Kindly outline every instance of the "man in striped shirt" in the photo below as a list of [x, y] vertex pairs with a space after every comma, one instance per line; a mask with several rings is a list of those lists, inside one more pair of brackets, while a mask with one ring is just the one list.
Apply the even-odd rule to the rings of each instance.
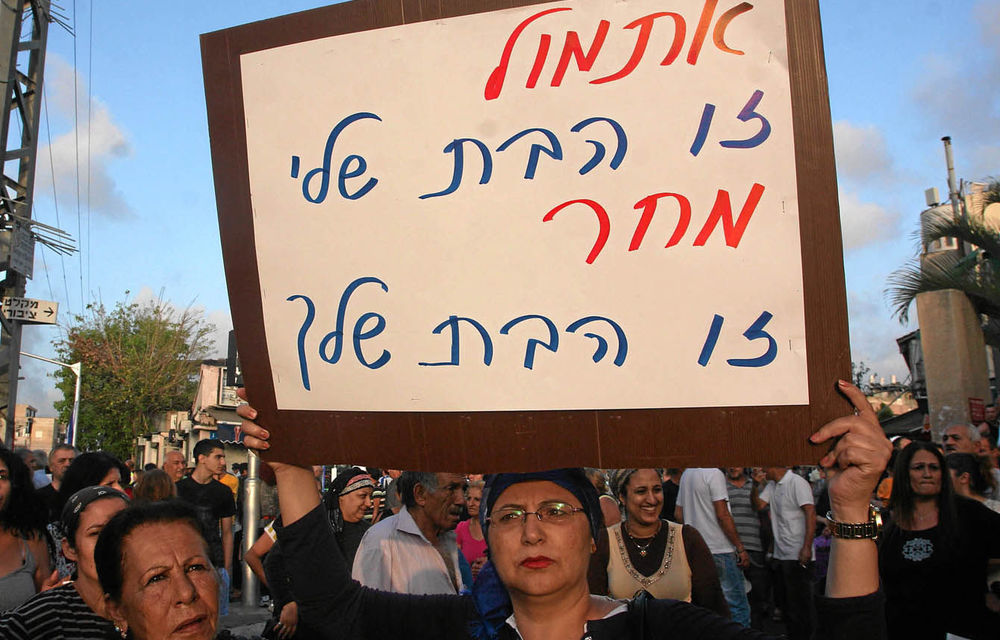
[[771, 581], [765, 562], [765, 554], [761, 540], [759, 516], [754, 506], [760, 487], [747, 476], [744, 467], [728, 467], [726, 471], [726, 481], [730, 509], [740, 538], [749, 557], [749, 566], [743, 568], [744, 574], [751, 584], [751, 590], [748, 596], [751, 613], [751, 627], [760, 630], [767, 612], [771, 589]]

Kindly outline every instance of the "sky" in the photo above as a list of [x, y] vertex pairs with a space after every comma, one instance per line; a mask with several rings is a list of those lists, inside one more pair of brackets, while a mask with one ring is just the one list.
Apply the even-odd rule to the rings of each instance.
[[[110, 306], [127, 298], [140, 301], [161, 297], [179, 308], [197, 307], [216, 328], [213, 356], [223, 357], [231, 321], [218, 233], [198, 34], [319, 6], [330, 2], [242, 0], [164, 3], [112, 1], [59, 0], [76, 37], [57, 25], [50, 26], [33, 216], [38, 220], [74, 235], [81, 252], [65, 258], [38, 247], [34, 278], [28, 282], [27, 297], [58, 301], [63, 324], [95, 301]], [[1000, 3], [986, 0], [820, 0], [836, 151], [853, 362], [863, 362], [881, 376], [907, 376], [895, 339], [917, 327], [894, 319], [885, 296], [887, 276], [916, 256], [918, 221], [927, 187], [948, 193], [941, 136], [952, 136], [957, 176], [965, 181], [1000, 175]], [[35, 405], [40, 416], [54, 415], [52, 401], [59, 399], [50, 365], [22, 357], [18, 401]], [[27, 326], [21, 350], [49, 357], [61, 333], [59, 327]]]

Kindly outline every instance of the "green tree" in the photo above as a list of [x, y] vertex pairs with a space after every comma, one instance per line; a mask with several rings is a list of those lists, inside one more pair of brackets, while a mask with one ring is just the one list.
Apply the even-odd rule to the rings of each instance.
[[[84, 449], [99, 449], [111, 452], [124, 459], [131, 455], [136, 437], [149, 431], [152, 417], [159, 412], [190, 407], [195, 389], [199, 363], [206, 355], [213, 327], [204, 321], [200, 312], [189, 309], [179, 312], [162, 299], [141, 303], [125, 299], [109, 311], [101, 304], [89, 304], [85, 313], [73, 317], [62, 338], [54, 342], [57, 358], [64, 362], [82, 362], [81, 390], [77, 444]], [[61, 421], [68, 422], [72, 413], [75, 381], [74, 373], [61, 368], [55, 375], [64, 399], [54, 404]]]
[[877, 373], [872, 372], [870, 367], [867, 366], [864, 361], [857, 363], [852, 361], [851, 365], [852, 369], [852, 381], [854, 385], [863, 391], [866, 395], [872, 392], [869, 381], [869, 374], [875, 375], [877, 379]]
[[[1000, 347], [1000, 229], [986, 221], [974, 218], [954, 220], [949, 217], [941, 217], [926, 224], [921, 235], [923, 245], [945, 238], [955, 238], [976, 248], [964, 257], [957, 252], [945, 252], [921, 263], [919, 257], [890, 275], [886, 292], [895, 315], [903, 322], [907, 321], [912, 303], [920, 293], [950, 289], [962, 291], [968, 297], [976, 311], [986, 317], [983, 328], [985, 341], [991, 346]], [[986, 195], [987, 203], [1000, 202], [1000, 181], [992, 179]]]

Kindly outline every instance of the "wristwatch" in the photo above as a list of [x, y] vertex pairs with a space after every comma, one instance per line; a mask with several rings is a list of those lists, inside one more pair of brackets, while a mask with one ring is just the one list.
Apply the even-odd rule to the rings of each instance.
[[870, 504], [869, 509], [869, 521], [860, 523], [852, 523], [840, 522], [833, 519], [832, 512], [828, 511], [826, 517], [829, 523], [833, 537], [845, 539], [871, 539], [876, 540], [882, 532], [883, 523], [880, 510], [876, 507]]

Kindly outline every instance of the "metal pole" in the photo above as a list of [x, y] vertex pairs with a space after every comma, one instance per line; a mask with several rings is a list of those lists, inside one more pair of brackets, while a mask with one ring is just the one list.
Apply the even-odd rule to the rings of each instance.
[[7, 395], [5, 445], [9, 448], [13, 448], [18, 379], [19, 359], [17, 355], [20, 351], [22, 328], [22, 323], [11, 320], [8, 347], [10, 355], [8, 374]]
[[78, 362], [70, 365], [70, 369], [76, 374], [76, 379], [74, 397], [74, 402], [71, 420], [71, 425], [69, 443], [75, 448], [76, 446], [77, 434], [79, 427], [78, 423], [82, 370], [82, 362]]
[[[957, 222], [965, 219], [964, 210], [960, 203], [956, 180], [951, 140], [950, 136], [944, 136], [942, 139], [944, 146], [947, 168], [947, 175], [950, 201], [952, 206], [953, 216], [953, 220]], [[967, 254], [964, 241], [960, 241], [958, 244], [959, 255], [964, 257]]]
[[[260, 459], [254, 451], [248, 451], [248, 473], [244, 483], [243, 544], [243, 551], [244, 557], [256, 541], [260, 514], [259, 477]], [[241, 601], [244, 606], [257, 606], [259, 599], [259, 587], [257, 577], [244, 560], [243, 565], [243, 584]]]

